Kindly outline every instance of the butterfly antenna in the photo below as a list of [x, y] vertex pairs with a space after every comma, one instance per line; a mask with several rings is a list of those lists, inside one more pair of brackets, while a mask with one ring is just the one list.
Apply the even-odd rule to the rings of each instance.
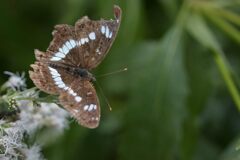
[[97, 80], [95, 81], [99, 89], [101, 94], [103, 95], [104, 99], [106, 102], [108, 106], [110, 111], [112, 111], [112, 108], [110, 104], [103, 91], [100, 85]]
[[97, 76], [95, 77], [99, 77], [97, 78], [102, 77], [103, 77], [114, 74], [124, 72], [128, 70], [128, 68], [124, 68], [122, 69], [108, 73]]

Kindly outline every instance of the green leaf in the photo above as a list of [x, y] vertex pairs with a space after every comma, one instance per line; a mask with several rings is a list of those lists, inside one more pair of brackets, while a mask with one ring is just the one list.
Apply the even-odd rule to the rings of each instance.
[[129, 60], [133, 60], [131, 68], [138, 68], [135, 73], [129, 74], [130, 102], [125, 116], [125, 129], [121, 136], [121, 141], [119, 149], [120, 159], [136, 159], [140, 160], [151, 159], [162, 159], [169, 160], [174, 158], [179, 149], [179, 144], [182, 132], [182, 128], [181, 128], [185, 113], [185, 99], [187, 95], [187, 91], [186, 76], [182, 59], [182, 29], [178, 27], [172, 27], [160, 43], [141, 43], [131, 55], [135, 58], [129, 58]]
[[213, 57], [222, 76], [235, 103], [239, 110], [240, 110], [240, 95], [235, 84], [231, 75], [230, 67], [228, 65], [227, 61], [221, 48], [220, 45], [210, 30], [207, 26], [204, 20], [199, 16], [195, 14], [193, 14], [189, 19], [187, 23], [187, 29], [191, 35], [205, 47], [211, 50], [213, 54], [214, 57]]
[[217, 10], [219, 11], [215, 12], [230, 22], [232, 22], [232, 23], [240, 26], [240, 15], [237, 14], [231, 11], [229, 11], [225, 9], [220, 9], [222, 10]]
[[125, 45], [129, 45], [133, 43], [142, 32], [140, 32], [144, 24], [140, 22], [142, 17], [141, 15], [143, 11], [142, 7], [142, 3], [141, 1], [129, 0], [125, 2], [125, 8], [123, 8], [123, 17], [121, 26], [121, 30], [118, 32], [122, 32], [124, 34], [119, 33], [119, 37], [118, 38], [122, 40], [122, 41]]
[[[226, 33], [227, 35], [238, 43], [240, 43], [240, 31], [237, 29], [232, 25], [228, 22], [222, 18], [217, 15], [219, 14], [217, 14], [213, 11], [210, 11], [206, 12], [206, 17], [207, 17], [216, 25]], [[239, 24], [240, 20], [237, 21]]]
[[240, 140], [238, 137], [236, 140], [232, 142], [232, 145], [231, 143], [223, 153], [220, 160], [239, 160], [240, 154], [240, 147], [239, 149], [240, 144]]
[[205, 47], [208, 48], [213, 48], [217, 50], [219, 50], [221, 48], [219, 43], [218, 42], [215, 37], [209, 29], [204, 20], [201, 16], [198, 15], [193, 13], [188, 19], [188, 21], [186, 27], [187, 31], [198, 41]]

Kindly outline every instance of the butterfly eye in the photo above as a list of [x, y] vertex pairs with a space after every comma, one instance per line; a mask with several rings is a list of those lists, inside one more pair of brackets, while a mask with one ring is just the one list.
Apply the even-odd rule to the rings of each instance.
[[87, 70], [86, 69], [76, 68], [75, 67], [74, 72], [73, 74], [81, 77], [84, 78], [88, 77], [89, 74]]

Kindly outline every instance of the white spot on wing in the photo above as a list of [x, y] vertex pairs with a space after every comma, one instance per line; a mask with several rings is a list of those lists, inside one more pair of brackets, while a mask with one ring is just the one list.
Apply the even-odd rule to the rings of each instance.
[[60, 76], [57, 75], [53, 75], [52, 73], [52, 78], [56, 78]]
[[54, 61], [58, 61], [62, 59], [59, 57], [54, 57], [56, 56], [53, 57], [49, 60]]
[[62, 49], [63, 48], [59, 48], [59, 52], [64, 53]]
[[88, 107], [90, 106], [86, 105], [84, 107], [84, 111], [88, 110]]
[[96, 50], [96, 54], [97, 52], [100, 56], [101, 52], [99, 50], [99, 49], [98, 47]]
[[95, 32], [91, 32], [89, 35], [89, 37], [91, 40], [95, 40], [96, 38]]
[[[61, 75], [54, 69], [55, 70], [50, 70], [50, 72], [52, 76], [53, 77], [57, 77]], [[49, 66], [49, 68], [50, 68], [50, 67]]]
[[80, 40], [75, 42], [78, 44], [76, 45], [81, 46], [81, 41]]
[[110, 32], [109, 37], [110, 39], [112, 36], [112, 32]]
[[63, 83], [57, 86], [60, 88], [65, 88], [67, 86]]
[[82, 45], [85, 44], [85, 39], [83, 38], [80, 40]]
[[76, 44], [77, 45], [75, 41], [71, 39], [70, 41], [69, 41], [72, 46], [72, 48], [75, 48]]
[[65, 44], [68, 48], [70, 50], [73, 48], [69, 41], [68, 40]]
[[69, 86], [68, 88], [67, 86], [63, 89], [67, 91], [69, 88]]
[[107, 25], [106, 27], [106, 31], [105, 35], [108, 39], [109, 35], [109, 29]]
[[62, 52], [57, 52], [55, 55], [56, 57], [65, 58], [65, 54], [61, 53]]
[[55, 82], [60, 81], [62, 81], [61, 77], [58, 77], [54, 78], [54, 80]]
[[69, 52], [69, 50], [66, 45], [62, 45], [64, 46], [62, 48], [65, 55]]
[[49, 72], [51, 73], [53, 78], [54, 78], [54, 75], [56, 77], [61, 75], [57, 72], [51, 71]]
[[55, 81], [55, 83], [56, 85], [60, 85], [65, 84], [61, 81]]
[[79, 102], [83, 99], [79, 96], [76, 96], [75, 99], [78, 103]]
[[95, 104], [93, 108], [95, 111], [97, 108], [97, 106]]
[[104, 34], [105, 32], [105, 26], [101, 26], [101, 33]]
[[95, 105], [91, 104], [90, 105], [88, 109], [88, 111], [92, 111], [92, 110], [94, 106]]
[[49, 67], [48, 67], [51, 72], [58, 73], [56, 69]]
[[69, 92], [68, 90], [69, 94], [73, 95], [74, 93], [74, 91], [73, 90], [69, 88]]
[[90, 42], [89, 41], [89, 39], [88, 38], [84, 38], [86, 43]]
[[54, 82], [57, 86], [58, 87], [63, 89], [67, 91], [68, 91], [68, 93], [74, 96], [75, 100], [75, 101], [79, 102], [83, 99], [79, 96], [77, 96], [77, 95], [70, 87], [66, 86], [66, 85], [63, 81], [60, 75], [57, 70], [51, 67], [48, 67], [49, 69]]

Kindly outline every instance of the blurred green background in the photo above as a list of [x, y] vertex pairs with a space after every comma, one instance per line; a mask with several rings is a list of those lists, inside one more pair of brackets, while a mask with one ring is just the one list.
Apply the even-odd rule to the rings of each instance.
[[[44, 147], [43, 153], [46, 159], [53, 160], [86, 160], [145, 160], [149, 159], [168, 160], [235, 160], [240, 159], [240, 141], [239, 137], [240, 129], [240, 98], [239, 94], [240, 82], [240, 0], [127, 0], [23, 0], [2, 0], [0, 7], [0, 71], [1, 75], [0, 80], [2, 84], [7, 78], [2, 72], [6, 70], [14, 72], [28, 72], [30, 66], [35, 60], [33, 52], [35, 48], [45, 51], [52, 38], [51, 34], [54, 25], [63, 23], [72, 24], [82, 16], [87, 15], [92, 19], [113, 18], [113, 4], [118, 4], [123, 10], [122, 23], [117, 37], [108, 55], [99, 67], [94, 70], [95, 75], [99, 75], [127, 67], [129, 71], [110, 76], [97, 79], [114, 110], [110, 111], [102, 95], [98, 92], [102, 109], [102, 119], [99, 127], [93, 130], [85, 129], [70, 119], [70, 126], [60, 138], [56, 138], [52, 143]], [[29, 88], [33, 86], [31, 81], [27, 76]]]

